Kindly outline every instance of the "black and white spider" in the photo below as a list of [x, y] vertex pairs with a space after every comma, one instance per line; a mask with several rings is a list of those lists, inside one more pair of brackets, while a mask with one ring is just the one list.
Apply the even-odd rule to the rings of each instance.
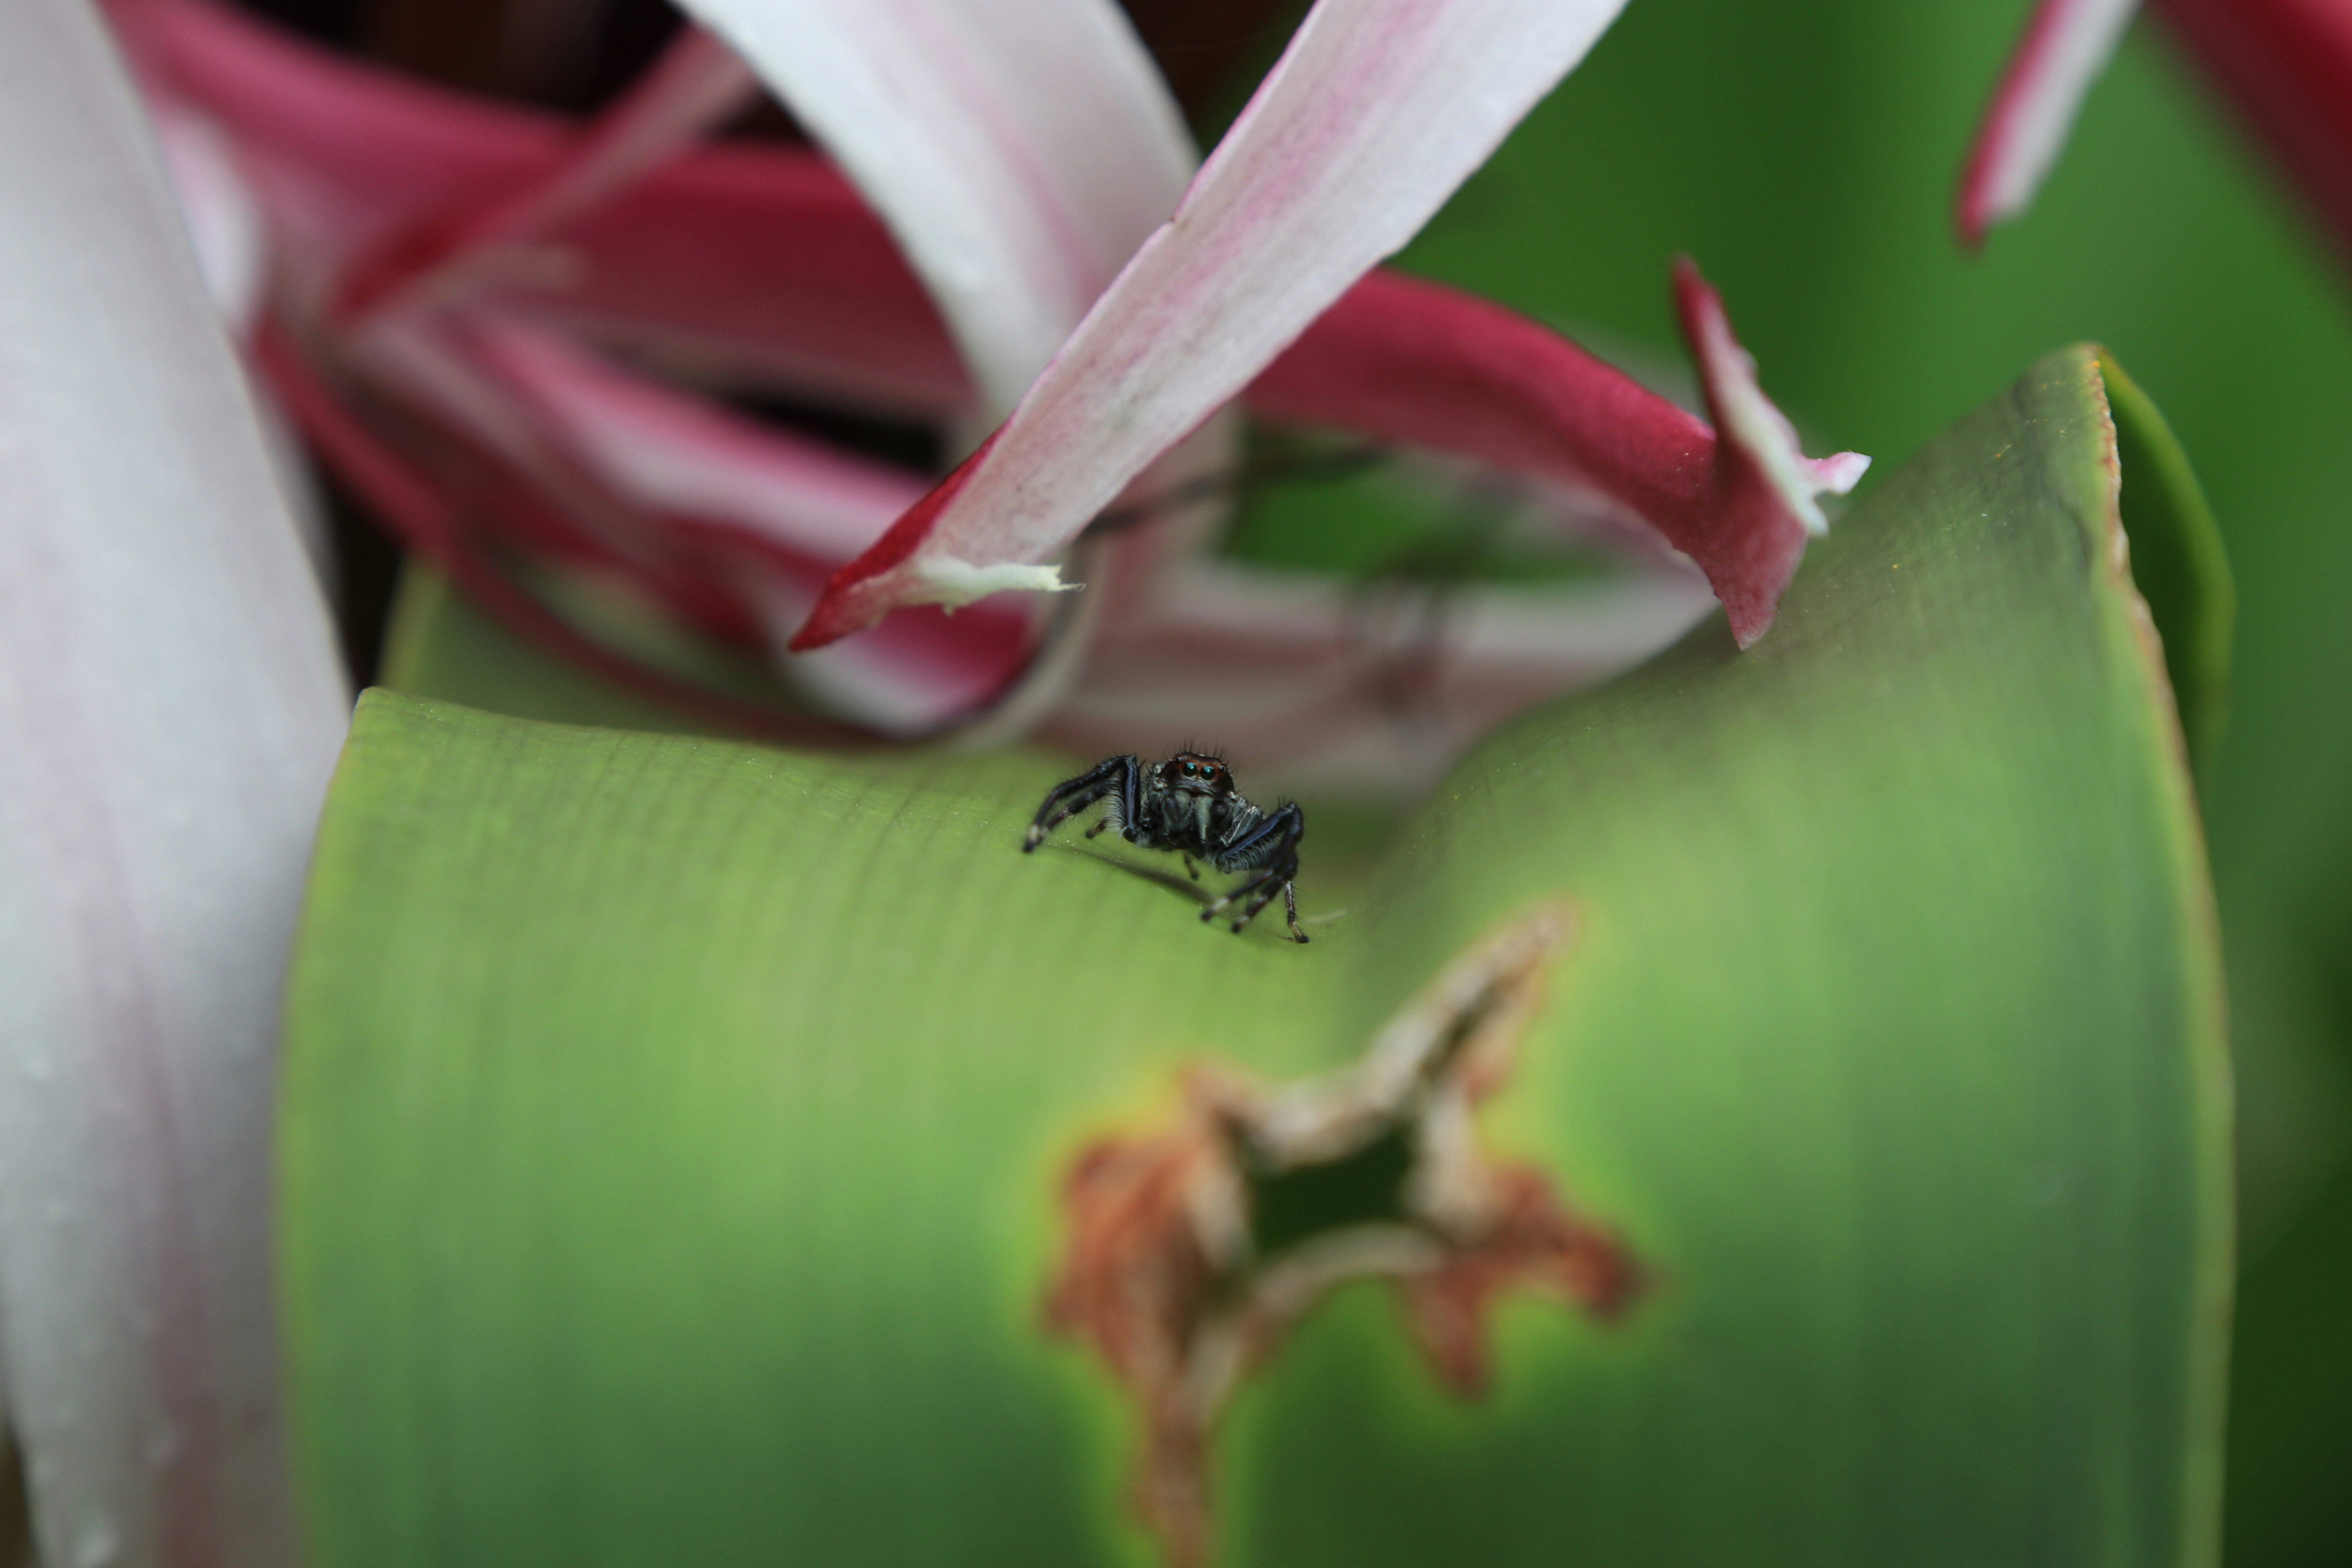
[[1108, 800], [1107, 811], [1086, 833], [1089, 838], [1114, 827], [1129, 842], [1144, 848], [1179, 852], [1192, 879], [1199, 880], [1194, 857], [1221, 871], [1255, 873], [1201, 912], [1205, 922], [1246, 895], [1248, 901], [1230, 929], [1240, 933], [1279, 890], [1284, 899], [1291, 937], [1300, 944], [1309, 941], [1298, 923], [1293, 882], [1298, 869], [1297, 847], [1304, 836], [1303, 814], [1296, 804], [1286, 804], [1268, 814], [1240, 795], [1223, 759], [1187, 750], [1147, 768], [1132, 754], [1108, 758], [1087, 773], [1061, 783], [1047, 794], [1024, 837], [1024, 853], [1034, 850], [1061, 823], [1099, 800]]

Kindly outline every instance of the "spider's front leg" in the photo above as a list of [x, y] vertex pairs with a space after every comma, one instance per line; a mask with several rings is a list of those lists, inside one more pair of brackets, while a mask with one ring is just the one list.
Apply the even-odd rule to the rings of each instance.
[[[1136, 757], [1130, 754], [1108, 758], [1085, 773], [1065, 781], [1049, 791], [1027, 831], [1023, 847], [1024, 853], [1033, 851], [1061, 823], [1107, 795], [1118, 795], [1114, 808], [1122, 827], [1135, 821], [1140, 767]], [[1090, 838], [1110, 822], [1108, 816], [1087, 833]]]
[[1304, 945], [1309, 940], [1297, 922], [1294, 883], [1298, 868], [1297, 847], [1304, 836], [1303, 812], [1293, 803], [1270, 815], [1251, 832], [1222, 853], [1219, 859], [1230, 865], [1264, 859], [1263, 868], [1203, 910], [1201, 919], [1209, 921], [1238, 900], [1250, 895], [1242, 913], [1231, 925], [1235, 934], [1245, 929], [1278, 890], [1284, 895], [1292, 939]]
[[[1261, 880], [1254, 880], [1251, 885], [1258, 889], [1244, 907], [1243, 913], [1232, 928], [1237, 932], [1249, 924], [1273, 898], [1277, 889], [1277, 880], [1270, 876]], [[1298, 923], [1294, 881], [1287, 877], [1278, 880], [1278, 889], [1284, 898], [1288, 926], [1294, 941], [1305, 945], [1309, 940]]]

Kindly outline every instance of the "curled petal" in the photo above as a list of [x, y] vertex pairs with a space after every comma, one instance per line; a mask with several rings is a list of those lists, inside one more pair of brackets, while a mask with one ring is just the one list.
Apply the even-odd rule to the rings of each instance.
[[[808, 149], [724, 144], [695, 147], [549, 232], [535, 267], [477, 279], [474, 299], [718, 377], [908, 417], [943, 417], [969, 408], [973, 392], [952, 342], [886, 229], [835, 166]], [[573, 129], [560, 118], [468, 98], [333, 55], [209, 0], [142, 0], [116, 17], [155, 67], [166, 92], [196, 107], [227, 132], [268, 217], [278, 285], [299, 304], [329, 294], [356, 255], [491, 192], [533, 189], [558, 179], [575, 145]]]
[[1757, 384], [1754, 362], [1734, 337], [1718, 295], [1686, 258], [1675, 267], [1675, 293], [1678, 317], [1701, 376], [1703, 393], [1716, 427], [1715, 500], [1706, 552], [1724, 563], [1722, 571], [1709, 570], [1736, 638], [1746, 648], [1769, 628], [1779, 598], [1801, 557], [1806, 537], [1827, 532], [1827, 522], [1815, 498], [1823, 493], [1844, 493], [1859, 481], [1870, 460], [1860, 454], [1842, 453], [1820, 461], [1804, 457], [1793, 427]]
[[277, 333], [265, 328], [256, 343], [258, 364], [293, 421], [335, 472], [413, 552], [508, 626], [541, 646], [625, 688], [725, 728], [788, 743], [853, 744], [871, 737], [844, 724], [813, 716], [783, 715], [651, 668], [588, 637], [515, 584], [487, 551], [460, 526], [450, 503], [429, 477], [343, 406]]
[[1546, 90], [1576, 64], [1616, 14], [1622, 0], [1321, 0], [1185, 196], [1173, 221], [1149, 240], [1024, 399], [983, 466], [960, 479], [955, 494], [908, 519], [833, 583], [794, 646], [816, 647], [873, 624], [898, 605], [919, 601], [942, 574], [1045, 560], [1062, 551], [1129, 480], [1234, 395], [1376, 262], [1403, 244]]
[[[485, 581], [498, 574], [483, 547], [626, 583], [724, 643], [775, 643], [806, 612], [828, 574], [924, 489], [920, 479], [757, 425], [699, 398], [638, 377], [524, 324], [462, 318], [377, 330], [372, 359], [381, 382], [463, 441], [473, 478], [465, 524], [409, 460], [349, 414], [321, 407], [313, 384], [276, 353], [271, 369], [339, 471], [374, 503], [403, 538], [522, 634], [572, 658], [582, 656], [583, 638], [551, 636], [551, 614], [514, 589]], [[1027, 611], [1006, 605], [948, 621], [935, 615], [908, 616], [886, 637], [790, 665], [785, 675], [833, 711], [892, 736], [928, 735], [983, 710], [1018, 677], [1034, 638]], [[757, 732], [823, 739], [821, 732], [738, 702], [721, 710], [701, 703], [697, 710]], [[676, 691], [611, 651], [590, 661], [635, 688], [674, 700]]]
[[701, 28], [688, 26], [620, 100], [602, 113], [560, 163], [535, 171], [517, 187], [485, 199], [474, 196], [393, 232], [351, 267], [342, 282], [336, 313], [348, 318], [362, 316], [397, 300], [446, 300], [470, 279], [498, 275], [500, 252], [541, 237], [567, 220], [597, 205], [757, 95], [757, 78], [724, 43]]
[[2041, 0], [2003, 73], [1964, 171], [1957, 203], [1956, 220], [1965, 244], [1979, 246], [1990, 227], [2024, 212], [2062, 150], [2084, 96], [2105, 66], [2137, 9], [2139, 0]]
[[[684, 522], [705, 536], [723, 535], [713, 574], [720, 582], [765, 584], [762, 615], [778, 637], [809, 610], [825, 577], [928, 492], [921, 478], [743, 418], [710, 402], [643, 378], [527, 325], [496, 321], [478, 323], [462, 339], [489, 392], [615, 500], [616, 525], [639, 531], [639, 552], [675, 550], [661, 536]], [[896, 735], [922, 734], [982, 708], [1015, 674], [1029, 640], [1024, 613], [996, 608], [953, 621], [909, 617], [904, 633], [862, 654], [855, 646], [789, 663], [786, 673], [795, 683], [818, 688], [830, 707]], [[527, 445], [514, 455], [527, 465], [534, 456]]]
[[1705, 571], [1744, 646], [1762, 633], [1811, 533], [1824, 526], [1815, 494], [1848, 490], [1869, 464], [1860, 454], [1805, 458], [1787, 421], [1756, 386], [1753, 363], [1739, 347], [1714, 292], [1685, 262], [1676, 272], [1676, 302], [1717, 428], [1644, 388], [1544, 325], [1478, 297], [1400, 274], [1377, 271], [1354, 289], [1251, 386], [1250, 405], [1268, 417], [1338, 427], [1475, 459], [1507, 472], [1538, 476], [1609, 502], [1653, 529]]

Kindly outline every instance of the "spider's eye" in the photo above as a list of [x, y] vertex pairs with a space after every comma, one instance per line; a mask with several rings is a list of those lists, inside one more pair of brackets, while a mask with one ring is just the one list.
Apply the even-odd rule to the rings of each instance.
[[1194, 774], [1197, 771], [1195, 763], [1188, 761], [1181, 764], [1181, 773], [1188, 776]]

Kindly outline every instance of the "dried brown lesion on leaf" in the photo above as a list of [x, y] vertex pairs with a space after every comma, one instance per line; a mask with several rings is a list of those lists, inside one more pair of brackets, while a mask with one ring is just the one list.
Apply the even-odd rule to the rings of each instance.
[[1062, 1191], [1067, 1245], [1045, 1304], [1050, 1327], [1090, 1345], [1135, 1398], [1143, 1426], [1135, 1504], [1178, 1568], [1197, 1568], [1213, 1552], [1208, 1446], [1216, 1418], [1243, 1375], [1271, 1354], [1286, 1330], [1338, 1284], [1365, 1277], [1391, 1280], [1416, 1342], [1446, 1387], [1469, 1395], [1488, 1380], [1487, 1306], [1504, 1292], [1533, 1289], [1603, 1320], [1623, 1312], [1641, 1286], [1634, 1258], [1612, 1231], [1578, 1214], [1550, 1175], [1533, 1164], [1493, 1159], [1479, 1144], [1475, 1110], [1506, 1082], [1518, 1039], [1541, 1005], [1547, 971], [1572, 938], [1574, 916], [1567, 905], [1546, 904], [1506, 924], [1455, 959], [1342, 1070], [1292, 1085], [1268, 1085], [1213, 1063], [1186, 1071], [1180, 1106], [1157, 1128], [1096, 1141], [1073, 1162]]

